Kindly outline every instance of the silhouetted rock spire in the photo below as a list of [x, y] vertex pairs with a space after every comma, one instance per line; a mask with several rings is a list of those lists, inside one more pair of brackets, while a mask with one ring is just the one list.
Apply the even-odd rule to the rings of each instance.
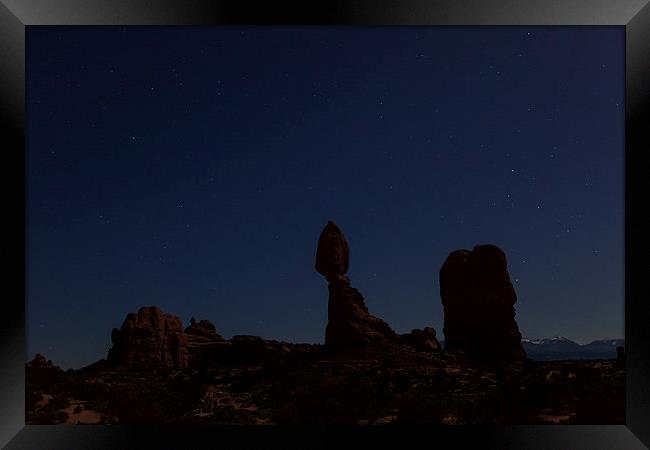
[[345, 275], [349, 267], [349, 247], [344, 235], [334, 222], [329, 221], [320, 236], [316, 256], [316, 270], [329, 281], [328, 323], [325, 338], [325, 346], [331, 349], [342, 350], [364, 346], [371, 344], [392, 343], [397, 342], [398, 338], [396, 334], [387, 323], [369, 313], [362, 295], [350, 285], [350, 280]]
[[460, 250], [450, 253], [440, 271], [440, 290], [444, 311], [445, 350], [461, 350], [480, 358], [495, 361], [515, 361], [525, 358], [521, 337], [515, 318], [514, 305], [517, 299], [516, 294], [508, 273], [505, 252], [493, 245], [477, 245], [472, 251]]

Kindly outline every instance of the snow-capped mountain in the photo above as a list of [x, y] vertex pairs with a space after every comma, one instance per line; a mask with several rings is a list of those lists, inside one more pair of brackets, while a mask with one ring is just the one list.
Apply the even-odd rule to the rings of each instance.
[[624, 346], [624, 340], [616, 338], [597, 340], [590, 343], [582, 345], [563, 337], [557, 336], [552, 338], [534, 339], [525, 338], [521, 340], [528, 357], [532, 359], [539, 360], [576, 359], [611, 359], [616, 358], [617, 346]]
[[534, 345], [551, 345], [556, 346], [560, 345], [565, 346], [567, 345], [572, 346], [579, 346], [581, 345], [564, 337], [556, 336], [551, 338], [533, 339], [529, 339], [523, 338], [521, 342]]

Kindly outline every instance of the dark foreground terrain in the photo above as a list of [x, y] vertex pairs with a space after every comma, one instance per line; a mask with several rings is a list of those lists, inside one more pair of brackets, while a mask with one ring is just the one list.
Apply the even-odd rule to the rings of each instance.
[[308, 346], [300, 351], [289, 351], [260, 362], [231, 362], [190, 369], [164, 368], [112, 368], [101, 361], [84, 369], [63, 371], [39, 355], [26, 366], [26, 424], [115, 424], [119, 423], [246, 424], [324, 423], [365, 425], [411, 423], [456, 424], [535, 424], [554, 423], [577, 424], [624, 424], [624, 368], [614, 360], [534, 362], [530, 360], [518, 365], [491, 367], [471, 362], [461, 353], [452, 354], [383, 349], [375, 353], [326, 355], [321, 346]]

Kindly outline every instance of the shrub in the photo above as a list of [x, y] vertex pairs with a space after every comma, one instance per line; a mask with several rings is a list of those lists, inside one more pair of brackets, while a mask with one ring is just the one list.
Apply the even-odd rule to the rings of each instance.
[[121, 423], [132, 423], [136, 424], [147, 423], [175, 423], [184, 421], [184, 414], [193, 408], [203, 392], [202, 386], [189, 380], [175, 380], [171, 383], [162, 384], [139, 382], [116, 386], [112, 390], [109, 402], [109, 412], [113, 415], [118, 417]]
[[225, 424], [231, 424], [252, 425], [256, 423], [256, 417], [252, 412], [245, 410], [238, 410], [231, 406], [220, 406], [213, 411], [212, 418], [216, 423]]
[[399, 411], [395, 423], [433, 424], [440, 424], [446, 415], [450, 412], [452, 405], [450, 397], [441, 393], [421, 388], [412, 388], [403, 396], [398, 405]]

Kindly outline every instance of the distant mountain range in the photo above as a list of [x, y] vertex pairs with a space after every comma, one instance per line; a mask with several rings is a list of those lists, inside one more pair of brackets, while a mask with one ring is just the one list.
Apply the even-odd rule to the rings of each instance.
[[596, 340], [588, 344], [582, 345], [563, 337], [557, 336], [552, 338], [536, 339], [522, 339], [523, 346], [528, 357], [535, 360], [553, 360], [576, 359], [611, 359], [616, 358], [618, 346], [624, 346], [624, 339], [616, 339], [618, 338]]
[[[534, 360], [542, 361], [579, 359], [583, 360], [594, 359], [615, 359], [617, 356], [617, 346], [624, 346], [624, 339], [616, 338], [596, 340], [588, 344], [582, 345], [563, 337], [557, 336], [552, 338], [532, 339], [523, 338], [522, 343], [527, 357]], [[445, 342], [440, 340], [440, 346], [444, 349]]]

